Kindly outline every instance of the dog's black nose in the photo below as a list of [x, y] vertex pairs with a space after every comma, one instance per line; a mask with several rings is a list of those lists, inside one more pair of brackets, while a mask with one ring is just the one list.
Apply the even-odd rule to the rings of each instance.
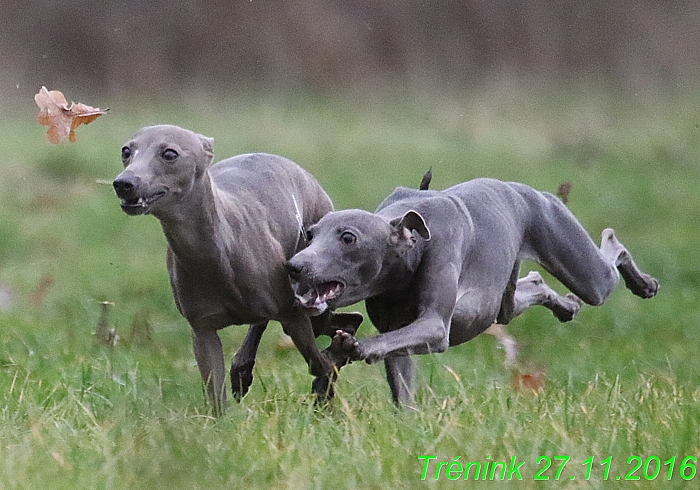
[[133, 176], [125, 175], [120, 175], [114, 180], [113, 185], [114, 188], [118, 197], [125, 199], [133, 198], [135, 195], [135, 179]]
[[286, 262], [285, 266], [288, 274], [292, 279], [296, 280], [300, 279], [304, 268], [302, 264], [295, 262], [291, 261]]

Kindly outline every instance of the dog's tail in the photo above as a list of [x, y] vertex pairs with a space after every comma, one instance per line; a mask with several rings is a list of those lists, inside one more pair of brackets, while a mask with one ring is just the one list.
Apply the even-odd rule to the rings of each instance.
[[428, 190], [432, 177], [432, 168], [430, 168], [424, 175], [421, 181], [419, 186], [419, 190]]

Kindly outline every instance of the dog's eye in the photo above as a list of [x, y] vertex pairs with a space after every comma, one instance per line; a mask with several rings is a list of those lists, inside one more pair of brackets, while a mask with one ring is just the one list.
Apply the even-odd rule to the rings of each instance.
[[121, 153], [121, 157], [123, 161], [125, 161], [129, 159], [131, 155], [131, 149], [127, 146], [126, 146], [122, 148]]
[[307, 242], [311, 242], [313, 238], [313, 232], [309, 230], [307, 230], [305, 236]]
[[340, 240], [346, 245], [351, 245], [355, 244], [356, 240], [356, 236], [352, 233], [347, 231], [343, 232], [340, 236]]
[[175, 150], [171, 149], [166, 149], [160, 154], [164, 161], [171, 162], [177, 159], [179, 155]]

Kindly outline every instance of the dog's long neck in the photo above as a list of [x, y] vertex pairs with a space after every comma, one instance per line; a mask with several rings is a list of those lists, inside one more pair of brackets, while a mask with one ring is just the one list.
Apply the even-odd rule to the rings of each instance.
[[201, 262], [221, 259], [222, 249], [229, 245], [223, 242], [225, 236], [227, 241], [233, 239], [230, 233], [226, 233], [221, 230], [223, 225], [218, 215], [215, 194], [209, 175], [206, 173], [195, 181], [185, 197], [175, 206], [156, 216], [160, 221], [169, 246], [172, 251], [181, 263], [191, 263], [195, 265]]
[[374, 287], [375, 294], [381, 294], [387, 291], [399, 291], [404, 290], [413, 282], [413, 278], [418, 269], [423, 253], [423, 245], [422, 241], [418, 241], [414, 247], [401, 253], [386, 259]]

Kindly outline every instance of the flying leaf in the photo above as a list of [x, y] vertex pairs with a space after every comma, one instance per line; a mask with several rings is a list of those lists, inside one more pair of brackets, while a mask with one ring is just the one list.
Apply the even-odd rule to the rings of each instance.
[[69, 106], [64, 95], [59, 91], [49, 91], [44, 86], [34, 98], [40, 110], [37, 119], [40, 124], [49, 126], [47, 133], [50, 143], [57, 144], [66, 138], [71, 142], [75, 142], [76, 138], [74, 130], [82, 124], [88, 124], [107, 111], [80, 103], [71, 102]]

